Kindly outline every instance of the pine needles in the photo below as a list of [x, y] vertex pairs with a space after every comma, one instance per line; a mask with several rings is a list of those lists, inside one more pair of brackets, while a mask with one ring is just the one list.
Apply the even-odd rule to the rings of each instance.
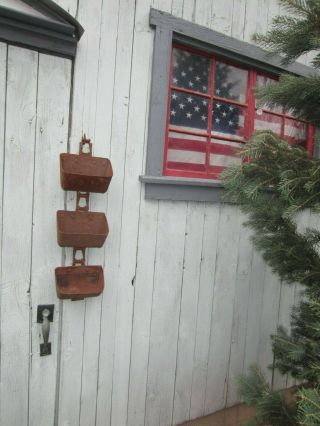
[[[320, 232], [315, 229], [309, 229], [304, 232], [298, 231], [295, 218], [298, 213], [308, 209], [320, 213], [320, 160], [314, 159], [304, 150], [298, 147], [291, 147], [278, 136], [269, 131], [255, 132], [250, 142], [239, 153], [242, 159], [242, 165], [228, 168], [222, 176], [225, 186], [226, 199], [239, 204], [248, 217], [247, 224], [254, 231], [253, 240], [255, 247], [262, 252], [264, 258], [281, 280], [290, 284], [297, 283], [301, 284], [305, 296], [292, 312], [290, 333], [281, 326], [271, 338], [274, 355], [274, 367], [284, 374], [289, 373], [304, 385], [297, 393], [295, 401], [289, 405], [280, 392], [275, 392], [265, 380], [258, 367], [252, 367], [248, 375], [239, 379], [240, 393], [246, 404], [256, 407], [256, 417], [250, 420], [250, 425], [271, 425], [280, 426], [303, 425], [313, 426], [320, 425]], [[290, 15], [275, 18], [271, 30], [265, 35], [255, 35], [255, 40], [270, 50], [282, 54], [284, 63], [289, 63], [304, 53], [320, 49], [320, 0], [281, 0], [281, 4]], [[257, 91], [260, 102], [271, 106], [282, 105], [298, 117], [306, 120], [317, 126], [320, 126], [320, 75], [316, 72], [308, 77], [282, 76], [278, 85], [270, 85]], [[315, 68], [320, 67], [320, 54], [316, 53], [313, 63]]]

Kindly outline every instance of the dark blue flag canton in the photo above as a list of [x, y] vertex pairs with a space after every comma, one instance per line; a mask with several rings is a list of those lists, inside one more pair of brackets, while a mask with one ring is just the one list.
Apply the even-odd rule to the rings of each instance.
[[234, 105], [228, 103], [215, 101], [214, 103], [212, 115], [212, 128], [214, 132], [224, 133], [227, 134], [234, 135], [238, 133], [240, 127], [239, 118], [240, 120], [241, 107]]
[[[199, 92], [209, 94], [210, 59], [189, 53], [185, 51], [174, 49], [172, 79], [172, 85], [181, 88]], [[210, 99], [200, 96], [172, 90], [171, 94], [170, 109], [170, 124], [174, 126], [203, 130], [208, 131], [208, 110]], [[212, 116], [212, 127], [213, 131], [232, 135], [238, 134], [238, 130], [242, 126], [239, 119], [241, 114], [241, 107], [225, 102], [214, 101]], [[215, 74], [214, 91], [216, 96], [226, 99], [236, 99], [237, 95], [232, 94], [232, 90], [237, 83], [230, 81], [230, 67], [221, 63], [216, 63]]]
[[204, 93], [208, 93], [209, 87], [210, 59], [189, 53], [190, 52], [174, 49], [173, 58], [172, 85], [186, 89]]
[[174, 126], [193, 128], [201, 130], [207, 130], [208, 118], [208, 108], [209, 100], [205, 98], [198, 96], [184, 93], [176, 91], [172, 91], [171, 95], [170, 114], [170, 124]]
[[[227, 102], [223, 102], [215, 101], [213, 106], [212, 127], [214, 131], [232, 135], [238, 134], [239, 129], [244, 125], [240, 123], [241, 107], [235, 105]], [[234, 67], [228, 65], [220, 62], [216, 62], [215, 71], [214, 92], [215, 96], [226, 99], [235, 100], [239, 100], [239, 82], [234, 77]], [[237, 73], [241, 79], [242, 74]]]

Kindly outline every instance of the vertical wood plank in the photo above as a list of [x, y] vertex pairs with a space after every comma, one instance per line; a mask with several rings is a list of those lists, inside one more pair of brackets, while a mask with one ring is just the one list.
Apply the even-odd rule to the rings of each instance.
[[[95, 425], [98, 371], [98, 358], [100, 331], [101, 303], [100, 297], [74, 303], [69, 301], [63, 302], [63, 309], [62, 346], [66, 351], [62, 353], [61, 364], [61, 370], [59, 408], [59, 425], [67, 421], [73, 424], [77, 422], [81, 425]], [[70, 150], [74, 153], [78, 152], [79, 142], [83, 133], [92, 138], [94, 155], [106, 157], [104, 144], [96, 144], [95, 137], [95, 126], [98, 73], [99, 67], [99, 50], [100, 44], [101, 0], [96, 0], [90, 3], [81, 1], [78, 6], [78, 18], [85, 28], [85, 32], [78, 47], [75, 65], [73, 102], [72, 109], [73, 113], [70, 146]], [[106, 202], [105, 195], [91, 195], [90, 200], [90, 210], [104, 211]], [[103, 265], [103, 250], [93, 250], [87, 250], [87, 264]], [[68, 209], [74, 210], [75, 206], [74, 193], [69, 193], [68, 198]]]
[[[137, 269], [134, 283], [135, 291], [133, 322], [131, 358], [130, 365], [129, 399], [128, 404], [128, 416], [127, 425], [144, 426], [145, 420], [146, 393], [147, 387], [147, 371], [149, 350], [150, 330], [151, 319], [154, 275], [155, 255], [157, 243], [157, 229], [159, 201], [145, 201], [146, 206], [140, 217], [138, 248], [137, 259]], [[144, 197], [144, 191], [141, 196]]]
[[183, 263], [184, 251], [186, 212], [186, 202], [160, 202], [159, 207], [157, 248], [155, 270], [151, 328], [149, 356], [145, 425], [169, 425], [172, 421], [174, 382], [176, 363], [177, 340], [178, 334]]
[[[227, 406], [231, 406], [237, 403], [239, 399], [238, 392], [237, 377], [243, 373], [245, 353], [246, 335], [247, 325], [248, 305], [249, 301], [248, 296], [250, 288], [250, 278], [252, 266], [253, 248], [250, 239], [251, 234], [249, 230], [241, 226], [240, 231], [238, 262], [234, 302], [231, 340], [230, 351], [230, 359], [228, 375], [227, 400]], [[248, 218], [242, 213], [240, 213], [240, 219], [242, 224]]]
[[144, 213], [143, 208], [146, 202], [141, 202], [141, 184], [136, 177], [143, 173], [143, 157], [145, 136], [146, 112], [148, 105], [148, 78], [152, 63], [145, 62], [145, 56], [149, 57], [152, 50], [152, 37], [148, 31], [148, 19], [144, 12], [150, 8], [150, 0], [139, 0], [136, 4], [135, 15], [128, 15], [126, 27], [133, 29], [133, 34], [129, 35], [133, 42], [131, 56], [131, 71], [128, 63], [127, 67], [130, 79], [129, 96], [129, 102], [127, 114], [127, 124], [123, 138], [125, 159], [123, 181], [123, 206], [121, 222], [122, 224], [119, 256], [121, 264], [126, 266], [120, 268], [118, 274], [116, 324], [112, 401], [112, 411], [111, 424], [127, 425], [128, 395], [132, 331], [133, 303], [134, 305], [138, 237], [139, 227], [139, 215]]
[[254, 250], [253, 254], [251, 274], [250, 277], [250, 287], [248, 297], [248, 311], [247, 320], [246, 337], [245, 350], [244, 367], [243, 372], [247, 373], [250, 366], [258, 362], [259, 350], [259, 333], [261, 318], [262, 305], [263, 301], [264, 279], [266, 267], [264, 260], [262, 258], [261, 254]]
[[193, 419], [204, 415], [206, 385], [207, 381], [209, 351], [213, 295], [214, 287], [216, 283], [214, 278], [216, 266], [218, 241], [218, 232], [220, 220], [220, 206], [215, 204], [207, 204], [205, 207], [204, 226], [203, 235], [199, 292], [197, 311], [196, 338], [194, 353], [194, 363], [192, 375], [192, 386], [190, 402], [190, 411], [189, 418]]
[[172, 0], [152, 0], [153, 7], [162, 11], [170, 13], [171, 12], [172, 4]]
[[195, 203], [189, 203], [187, 215], [186, 229], [185, 252], [183, 270], [181, 301], [177, 355], [175, 378], [174, 403], [173, 420], [172, 424], [178, 424], [189, 418], [191, 394], [192, 388], [192, 377], [196, 336], [198, 299], [199, 294], [200, 272], [202, 252], [203, 229], [204, 223], [204, 205]]
[[255, 32], [265, 32], [267, 28], [268, 24], [268, 20], [269, 0], [257, 0], [253, 1], [247, 0], [246, 7], [245, 19], [243, 39], [248, 42], [252, 43], [252, 37]]
[[[128, 412], [127, 425], [143, 426], [145, 422], [145, 417], [149, 348], [154, 275], [155, 255], [157, 241], [158, 201], [145, 200], [144, 187], [142, 186], [141, 193], [136, 260], [136, 272], [133, 280], [134, 292], [130, 365], [130, 371], [128, 395]], [[149, 9], [144, 1], [138, 1], [135, 23], [135, 38], [133, 52], [133, 76], [136, 72], [140, 75], [131, 83], [136, 86], [130, 96], [131, 105], [129, 117], [129, 134], [133, 133], [133, 144], [139, 145], [144, 139], [142, 158], [145, 158], [146, 152], [151, 72], [152, 58], [152, 33], [149, 28], [148, 18], [143, 11]], [[135, 126], [136, 113], [144, 119], [144, 135], [142, 135], [142, 120], [138, 120], [140, 124], [137, 129], [138, 133], [130, 128]], [[150, 51], [149, 56], [150, 60], [147, 68], [141, 54]], [[138, 109], [136, 104], [141, 104]], [[144, 90], [148, 87], [148, 93]], [[142, 83], [144, 87], [140, 87]]]
[[[294, 304], [295, 292], [295, 284], [289, 285], [285, 283], [281, 283], [280, 296], [279, 310], [278, 321], [278, 326], [284, 326], [289, 332], [290, 328], [290, 315]], [[273, 373], [273, 388], [277, 390], [286, 388], [288, 379], [287, 375], [282, 375], [277, 369]]]
[[172, 4], [171, 11], [172, 15], [176, 16], [177, 17], [182, 17], [183, 11], [183, 5], [184, 1], [182, 0], [172, 0]]
[[[120, 1], [119, 8], [119, 20], [118, 47], [116, 53], [113, 114], [112, 119], [111, 160], [115, 172], [108, 200], [108, 216], [113, 226], [115, 234], [107, 249], [110, 256], [107, 262], [107, 272], [109, 276], [110, 295], [112, 299], [108, 301], [108, 311], [102, 313], [112, 320], [101, 327], [100, 366], [97, 424], [105, 425], [108, 421], [112, 424], [126, 425], [127, 413], [132, 317], [132, 308], [134, 289], [132, 282], [134, 278], [136, 263], [136, 255], [134, 251], [129, 253], [133, 243], [136, 250], [138, 218], [140, 199], [140, 185], [132, 176], [141, 173], [141, 163], [135, 161], [138, 150], [143, 151], [144, 113], [140, 115], [143, 123], [141, 129], [141, 121], [137, 121], [137, 134], [132, 128], [132, 122], [128, 121], [129, 114], [132, 65], [132, 54], [134, 39], [134, 21], [136, 10], [129, 1]], [[106, 366], [104, 356], [105, 352], [110, 363]], [[128, 264], [124, 269], [119, 268], [123, 261]], [[108, 407], [107, 420], [102, 416]], [[134, 192], [130, 194], [128, 187], [132, 186]], [[135, 137], [139, 137], [139, 143], [135, 142]], [[142, 90], [147, 91], [146, 83]], [[145, 109], [143, 101], [140, 106]], [[106, 379], [102, 376], [106, 372]], [[148, 68], [142, 71], [148, 72]], [[131, 145], [131, 135], [133, 139]], [[102, 315], [102, 325], [104, 320]]]
[[[79, 9], [79, 19], [88, 33], [85, 49], [77, 64], [77, 77], [81, 80], [84, 70], [86, 75], [91, 77], [86, 78], [82, 87], [75, 95], [75, 99], [82, 98], [78, 104], [83, 107], [81, 120], [73, 122], [73, 137], [82, 130], [92, 139], [94, 156], [104, 157], [109, 156], [110, 148], [109, 140], [96, 137], [97, 102], [99, 89], [99, 81], [101, 58], [109, 48], [104, 51], [101, 48], [101, 40], [104, 21], [106, 17], [103, 1], [97, 0], [93, 2], [81, 2]], [[96, 425], [97, 388], [99, 369], [99, 357], [100, 331], [102, 296], [101, 297], [86, 299], [85, 304], [83, 339], [83, 350], [81, 380], [80, 415], [79, 426], [92, 426]], [[90, 210], [106, 212], [107, 194], [90, 194]], [[104, 265], [105, 260], [104, 249], [91, 249], [87, 251], [88, 264]], [[108, 287], [108, 273], [104, 269], [105, 286]]]
[[212, 10], [212, 6], [211, 1], [197, 1], [195, 2], [194, 15], [194, 22], [197, 24], [204, 26], [209, 27], [212, 25], [213, 19]]
[[28, 391], [30, 350], [29, 303], [32, 231], [32, 209], [35, 137], [38, 57], [38, 53], [15, 47], [9, 47], [8, 54], [8, 77], [7, 82], [5, 156], [3, 204], [2, 267], [1, 326], [1, 372], [0, 399], [2, 404], [0, 416], [0, 424], [18, 426], [28, 425]]
[[[120, 260], [119, 256], [121, 232], [121, 224], [119, 220], [122, 213], [122, 199], [123, 195], [122, 188], [123, 169], [124, 159], [123, 149], [117, 123], [119, 115], [117, 111], [120, 105], [127, 104], [127, 94], [121, 94], [120, 100], [118, 90], [119, 82], [118, 71], [121, 61], [121, 44], [124, 36], [118, 38], [118, 29], [123, 24], [119, 15], [124, 7], [120, 5], [120, 1], [103, 2], [100, 47], [100, 59], [98, 81], [97, 105], [95, 137], [98, 144], [102, 144], [105, 148], [106, 153], [111, 159], [114, 171], [114, 176], [108, 191], [107, 202], [107, 215], [110, 231], [104, 250], [105, 279], [106, 284], [102, 299], [100, 327], [100, 331], [98, 375], [96, 425], [109, 425], [111, 421], [114, 354], [115, 322], [116, 314], [117, 283], [118, 271]], [[115, 154], [118, 144], [120, 153]], [[111, 54], [103, 55], [107, 51]]]
[[184, 0], [183, 3], [183, 12], [182, 17], [187, 20], [192, 21], [194, 20], [194, 15], [195, 1], [197, 0]]
[[244, 39], [245, 29], [245, 22], [247, 10], [247, 6], [248, 0], [234, 0], [233, 6], [232, 21], [231, 36], [237, 39], [242, 40]]
[[232, 318], [236, 278], [238, 251], [240, 217], [238, 207], [227, 205], [221, 205], [220, 218], [218, 236], [218, 246], [216, 271], [212, 310], [210, 342], [210, 346], [206, 392], [205, 411], [206, 414], [224, 408], [226, 401], [227, 383], [232, 325]]
[[[55, 211], [64, 207], [64, 195], [60, 186], [59, 165], [59, 154], [67, 150], [70, 87], [71, 83], [71, 61], [64, 59], [40, 54], [39, 60], [36, 142], [33, 215], [32, 261], [31, 286], [32, 312], [32, 366], [30, 374], [29, 403], [29, 423], [33, 425], [44, 424], [48, 425], [53, 424], [55, 406], [57, 358], [59, 349], [58, 345], [59, 311], [59, 303], [56, 295], [55, 286], [54, 269], [61, 264], [61, 251], [56, 240], [56, 224]], [[50, 340], [52, 348], [52, 356], [40, 357], [40, 344], [42, 340], [41, 325], [37, 323], [37, 307], [41, 304], [55, 304], [54, 321], [50, 326]]]
[[272, 371], [269, 367], [272, 365], [273, 359], [273, 355], [270, 334], [275, 334], [277, 325], [280, 299], [280, 282], [278, 276], [273, 273], [268, 265], [266, 268], [264, 283], [264, 289], [261, 317], [260, 328], [258, 364], [264, 374], [267, 381], [272, 385]]
[[[6, 285], [3, 281], [2, 268], [2, 249], [3, 217], [3, 191], [4, 163], [5, 141], [5, 131], [6, 97], [7, 75], [7, 45], [3, 43], [0, 43], [0, 226], [0, 275], [1, 279], [0, 284], [0, 322], [1, 320], [2, 294], [4, 290]], [[1, 408], [2, 403], [0, 398], [0, 414], [2, 410]], [[1, 377], [1, 368], [0, 370], [0, 381], [2, 381]], [[1, 332], [1, 326], [0, 328], [0, 334]], [[1, 340], [1, 333], [0, 338]]]
[[212, 29], [223, 33], [227, 35], [231, 35], [232, 27], [233, 4], [233, 0], [226, 0], [224, 1], [214, 1], [212, 7], [213, 26]]

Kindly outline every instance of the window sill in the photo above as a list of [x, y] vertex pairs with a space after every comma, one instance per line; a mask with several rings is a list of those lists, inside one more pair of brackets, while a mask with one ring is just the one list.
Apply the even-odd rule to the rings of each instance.
[[165, 176], [151, 176], [143, 175], [138, 178], [145, 184], [145, 199], [168, 200], [208, 202], [217, 203], [222, 201], [223, 186], [220, 181], [202, 179], [180, 178]]

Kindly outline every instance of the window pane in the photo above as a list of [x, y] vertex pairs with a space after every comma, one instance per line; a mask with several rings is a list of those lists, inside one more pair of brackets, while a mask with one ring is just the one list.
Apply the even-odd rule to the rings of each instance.
[[[277, 80], [261, 75], [257, 75], [256, 86], [259, 87], [263, 87], [274, 84], [277, 84]], [[269, 111], [279, 112], [281, 113], [283, 109], [282, 106], [280, 106], [270, 107], [265, 104], [261, 104], [262, 103], [257, 100], [256, 103], [256, 107], [262, 109], [260, 108], [271, 110]]]
[[243, 143], [240, 143], [215, 139], [212, 139], [210, 146], [210, 154], [209, 165], [210, 171], [214, 176], [218, 178], [221, 172], [227, 167], [233, 164], [241, 164], [241, 158], [236, 155], [237, 150], [243, 146]]
[[242, 140], [244, 137], [244, 130], [245, 122], [246, 108], [224, 102], [214, 101], [213, 107], [212, 118], [212, 129], [213, 133], [217, 135], [219, 134], [228, 137], [236, 138]]
[[282, 118], [276, 115], [270, 114], [258, 109], [255, 114], [254, 127], [255, 130], [270, 130], [279, 135], [281, 135], [281, 132]]
[[186, 171], [190, 170], [191, 171], [201, 172], [205, 171], [206, 151], [206, 144], [207, 138], [199, 136], [182, 134], [174, 132], [169, 132], [169, 139], [167, 159], [167, 168], [169, 169]]
[[248, 79], [248, 71], [232, 66], [220, 62], [216, 62], [215, 71], [215, 77], [214, 92], [216, 96], [224, 98], [238, 101], [244, 103], [246, 102], [246, 98]]
[[170, 110], [170, 127], [175, 126], [184, 129], [192, 130], [193, 129], [203, 130], [207, 131], [208, 119], [208, 100], [199, 96], [187, 94], [176, 91], [172, 91], [171, 97]]
[[173, 51], [173, 62], [172, 81], [172, 85], [183, 88], [208, 94], [209, 87], [210, 59], [182, 50], [174, 48]]
[[307, 124], [296, 120], [285, 118], [284, 136], [288, 143], [293, 145], [294, 144], [305, 145], [307, 141]]

